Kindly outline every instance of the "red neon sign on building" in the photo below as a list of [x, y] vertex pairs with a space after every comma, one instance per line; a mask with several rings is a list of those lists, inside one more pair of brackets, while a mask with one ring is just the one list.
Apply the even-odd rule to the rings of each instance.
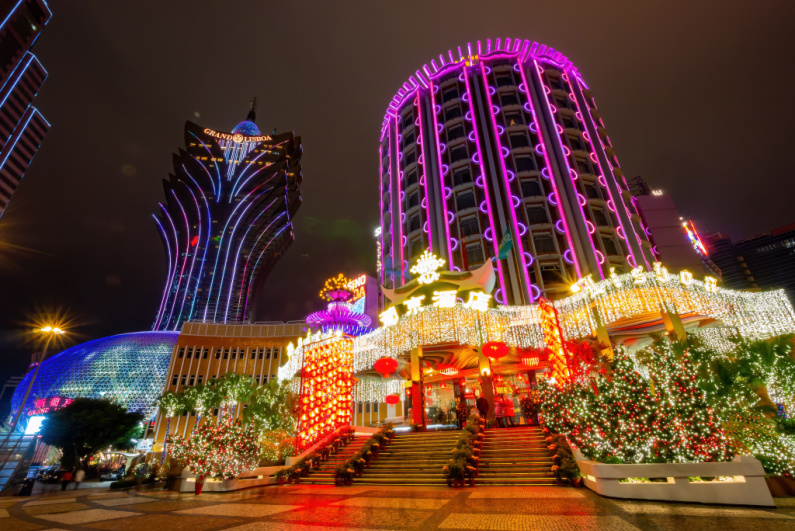
[[34, 401], [33, 408], [27, 411], [27, 416], [42, 415], [63, 408], [71, 404], [73, 400], [71, 398], [57, 397], [51, 397], [47, 398], [39, 398]]

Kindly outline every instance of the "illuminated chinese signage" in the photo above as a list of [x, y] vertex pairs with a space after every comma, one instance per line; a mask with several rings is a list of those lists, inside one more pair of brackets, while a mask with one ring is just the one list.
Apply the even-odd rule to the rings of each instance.
[[[399, 305], [393, 306], [380, 314], [379, 318], [383, 326], [392, 326], [398, 323], [400, 316], [398, 312], [398, 306], [402, 307], [403, 311], [403, 315], [414, 315], [431, 308], [450, 308], [456, 305], [457, 290], [450, 290], [448, 291], [434, 291], [431, 299], [433, 304], [427, 305], [422, 304], [426, 299], [425, 295], [421, 295], [409, 298], [404, 301]], [[462, 304], [464, 307], [480, 311], [488, 311], [491, 295], [481, 291], [470, 291], [468, 300]]]
[[230, 140], [237, 143], [246, 142], [268, 142], [272, 140], [271, 135], [255, 136], [246, 136], [238, 133], [234, 134], [226, 133], [221, 133], [208, 128], [204, 130], [204, 133], [212, 137], [222, 140]]
[[33, 409], [29, 409], [27, 412], [27, 416], [32, 416], [43, 415], [52, 411], [63, 408], [71, 404], [73, 400], [71, 398], [55, 397], [50, 397], [48, 398], [39, 398], [34, 401]]
[[[630, 270], [629, 275], [618, 276], [614, 267], [610, 267], [607, 279], [613, 287], [618, 288], [636, 286], [646, 285], [650, 278], [644, 271], [644, 266], [641, 265]], [[575, 293], [584, 292], [593, 298], [606, 294], [608, 285], [601, 281], [596, 282], [590, 274], [571, 284], [571, 291]], [[662, 282], [666, 282], [674, 276], [659, 262], [654, 262], [652, 270], [655, 279]], [[704, 290], [710, 293], [717, 293], [717, 278], [710, 276], [704, 276]], [[686, 270], [681, 270], [678, 275], [680, 284], [687, 287], [693, 283], [693, 274]]]

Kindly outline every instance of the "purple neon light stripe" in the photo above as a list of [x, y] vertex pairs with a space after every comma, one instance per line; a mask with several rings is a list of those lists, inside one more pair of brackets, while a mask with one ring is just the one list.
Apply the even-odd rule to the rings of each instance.
[[155, 330], [160, 328], [164, 315], [164, 311], [167, 297], [170, 292], [170, 282], [172, 266], [172, 258], [169, 240], [168, 236], [160, 221], [155, 214], [151, 214], [155, 221], [163, 236], [164, 241], [166, 244], [168, 260], [168, 268], [167, 273], [166, 286], [163, 292], [160, 305], [154, 327]]
[[[636, 264], [639, 264], [638, 258], [633, 251], [633, 245], [629, 243], [630, 233], [637, 240], [637, 235], [630, 219], [629, 233], [622, 222], [621, 217], [617, 215], [619, 224], [623, 229], [629, 252]], [[600, 135], [598, 133], [598, 127], [593, 119], [590, 110], [587, 114], [587, 119], [590, 120], [602, 150], [604, 153], [605, 147]], [[605, 186], [616, 210], [619, 208], [619, 203], [622, 207], [626, 208], [623, 197], [619, 197], [620, 202], [617, 202], [611, 191], [609, 186]], [[601, 174], [607, 183], [608, 173], [602, 165], [598, 156], [595, 156], [597, 165], [599, 168]], [[641, 259], [651, 271], [651, 267], [642, 249], [642, 244], [641, 247]], [[575, 103], [579, 112], [584, 121], [586, 117], [575, 98]], [[612, 166], [609, 169], [609, 178], [616, 180], [612, 170]], [[595, 150], [595, 145], [593, 139], [591, 141], [591, 145]], [[574, 86], [569, 82], [572, 93], [574, 90]], [[610, 164], [609, 159], [608, 160], [608, 164]], [[620, 190], [620, 186], [617, 186]], [[607, 158], [606, 152], [605, 157]]]
[[[566, 147], [563, 143], [563, 134], [557, 132], [557, 126], [555, 132], [563, 157], [567, 177], [570, 181], [572, 172], [566, 152]], [[596, 263], [601, 280], [605, 278], [602, 266], [599, 262], [599, 259], [594, 241], [597, 232], [588, 235], [588, 240], [591, 245], [595, 263]], [[576, 185], [572, 186], [577, 196], [575, 199], [579, 210], [586, 228], [589, 221], [584, 208], [579, 199], [579, 192]], [[548, 94], [544, 89], [545, 99], [548, 105], [553, 105], [551, 91]], [[556, 126], [557, 122], [553, 114], [552, 119]], [[543, 82], [541, 78], [542, 86], [546, 86]], [[575, 254], [572, 249], [573, 258]]]
[[421, 103], [419, 92], [416, 99], [416, 104], [419, 126], [419, 141], [417, 143], [422, 159], [422, 177], [425, 196], [425, 205], [426, 220], [428, 227], [428, 231], [427, 236], [429, 245], [433, 252], [433, 247], [432, 226], [430, 222], [431, 218], [430, 213], [430, 198], [428, 192], [428, 185], [425, 167], [426, 167], [426, 159], [423, 144], [425, 139], [424, 136]]
[[445, 229], [445, 235], [446, 237], [445, 246], [448, 252], [448, 266], [451, 271], [454, 266], [453, 251], [450, 242], [450, 236], [449, 221], [447, 205], [447, 199], [444, 192], [446, 187], [442, 170], [443, 166], [441, 158], [441, 151], [439, 134], [438, 129], [438, 121], [435, 110], [436, 106], [435, 102], [434, 89], [435, 83], [429, 82], [429, 92], [431, 104], [430, 109], [433, 120], [434, 138], [436, 150], [435, 151], [437, 159], [437, 165], [439, 173], [439, 178], [441, 194], [441, 201], [443, 212], [443, 225]]
[[[280, 198], [277, 197], [263, 209], [259, 213], [249, 224], [240, 240], [237, 251], [235, 254], [230, 283], [224, 315], [228, 317], [229, 315], [229, 309], [234, 289], [235, 277], [235, 273], [242, 248], [250, 231], [262, 215], [266, 213]], [[264, 230], [266, 230], [281, 216], [277, 216]], [[243, 280], [241, 280], [241, 293], [242, 291]]]
[[[169, 293], [171, 292], [171, 288], [174, 284], [174, 280], [176, 275], [178, 260], [179, 246], [176, 229], [175, 225], [171, 216], [167, 209], [161, 203], [160, 206], [171, 226], [173, 237], [174, 235], [174, 266], [171, 272], [171, 278], [169, 279], [168, 286]], [[167, 327], [170, 324], [173, 313], [173, 302], [172, 307], [165, 321]], [[163, 310], [165, 318], [165, 311], [167, 308]]]
[[383, 217], [384, 211], [383, 194], [383, 147], [379, 144], [379, 203], [380, 207], [379, 214], [379, 223], [381, 227], [380, 235], [379, 235], [381, 244], [380, 251], [380, 257], [382, 265], [380, 274], [382, 286], [386, 284], [385, 264], [384, 255], [384, 235], [386, 227], [384, 225]]
[[[545, 144], [538, 119], [538, 113], [534, 106], [527, 78], [523, 67], [520, 67], [520, 72], [525, 89], [526, 96], [531, 107], [534, 123], [538, 132], [537, 137], [544, 147], [543, 154], [545, 165], [550, 176], [550, 182], [553, 188], [553, 192], [561, 220], [563, 221], [568, 247], [572, 254], [573, 262], [578, 278], [582, 275], [574, 248], [570, 232], [567, 224], [562, 202], [556, 185], [554, 176], [549, 159], [548, 150]], [[537, 69], [537, 63], [534, 59], [531, 64]]]
[[395, 117], [394, 121], [395, 127], [394, 145], [395, 149], [394, 154], [397, 171], [397, 176], [396, 180], [398, 189], [397, 197], [398, 213], [397, 217], [398, 221], [398, 227], [399, 231], [398, 235], [398, 239], [400, 251], [400, 268], [401, 284], [405, 284], [404, 263], [403, 235], [401, 217], [402, 211], [401, 188], [401, 175], [402, 173], [400, 157], [400, 149], [398, 139], [399, 132], [398, 131], [398, 117]]
[[[511, 188], [502, 154], [502, 145], [492, 104], [492, 99], [488, 89], [489, 86], [488, 79], [485, 69], [485, 65], [481, 61], [481, 72], [489, 108], [488, 112], [491, 118], [497, 151], [497, 158], [499, 162], [505, 187], [506, 193], [508, 195], [509, 209], [511, 213], [513, 234], [515, 234], [513, 240], [518, 247], [519, 254], [518, 255], [521, 259], [521, 273], [524, 278], [529, 302], [533, 303], [534, 299], [530, 288], [531, 282], [527, 269], [524, 265], [524, 252], [522, 243], [522, 239], [519, 234], [518, 223], [516, 216], [516, 206], [513, 205]], [[508, 290], [503, 290], [504, 297]], [[493, 239], [497, 239], [496, 233]]]
[[262, 157], [270, 153], [275, 148], [287, 143], [287, 139], [285, 141], [275, 144], [252, 159], [251, 164], [245, 166], [243, 170], [233, 186], [230, 196], [229, 202], [231, 203], [232, 199], [237, 195], [236, 190], [241, 191], [242, 189], [251, 179], [262, 171], [276, 164], [275, 162], [264, 166], [256, 171], [241, 184], [244, 178], [246, 173], [253, 167], [253, 163], [257, 162]]
[[[490, 196], [486, 179], [487, 174], [485, 166], [485, 160], [481, 148], [481, 143], [477, 129], [476, 118], [471, 88], [465, 65], [462, 69], [467, 92], [470, 94], [469, 102], [470, 112], [472, 116], [472, 127], [474, 132], [476, 148], [478, 154], [480, 170], [484, 180], [484, 185], [483, 189], [487, 204], [489, 225], [493, 235], [496, 233], [493, 217], [493, 210], [491, 205]], [[506, 287], [502, 265], [499, 259], [497, 259], [498, 276], [500, 280], [500, 286], [505, 294]], [[499, 254], [497, 238], [492, 237], [492, 244], [494, 248], [494, 258]], [[464, 248], [461, 253], [465, 252]]]
[[[182, 212], [185, 225], [185, 230], [186, 244], [180, 276], [176, 292], [177, 296], [174, 300], [174, 307], [176, 307], [176, 303], [180, 293], [180, 289], [184, 276], [184, 272], [187, 265], [188, 257], [190, 253], [190, 235], [191, 229], [185, 209], [173, 189], [171, 191], [172, 195], [177, 202]], [[176, 322], [179, 323], [184, 309], [186, 291], [183, 291], [182, 296], [182, 300], [179, 313]], [[190, 274], [186, 280], [186, 285], [190, 285]]]
[[[246, 278], [246, 274], [250, 260], [250, 252], [246, 259], [242, 274], [238, 299], [238, 310], [235, 316], [235, 320], [240, 320], [240, 306], [244, 304], [243, 299], [243, 289], [246, 284], [247, 286]], [[287, 214], [286, 212], [282, 212], [272, 220], [270, 224], [263, 229], [257, 239], [251, 247], [252, 250], [256, 248], [262, 238], [268, 231], [274, 223]], [[227, 304], [226, 314], [228, 315], [229, 309], [229, 301]], [[238, 256], [240, 255], [240, 251], [242, 247], [242, 241], [238, 251]], [[268, 207], [268, 208], [274, 204], [278, 199]], [[231, 298], [231, 289], [229, 297]], [[245, 235], [243, 239], [245, 241]], [[247, 229], [246, 236], [248, 233]], [[254, 222], [252, 222], [253, 227]]]
[[[270, 245], [283, 231], [289, 227], [292, 227], [292, 223], [288, 223], [288, 224], [277, 232], [263, 249], [254, 265], [253, 271], [257, 269], [259, 262], [267, 249], [268, 249]], [[247, 288], [246, 303], [244, 309], [244, 315], [247, 310], [248, 301], [250, 300], [251, 292], [251, 284], [254, 278], [253, 274], [249, 279]]]
[[194, 178], [187, 169], [183, 163], [181, 166], [184, 172], [191, 180], [194, 184], [199, 192], [204, 202], [207, 213], [207, 231], [204, 244], [204, 249], [200, 271], [200, 276], [197, 278], [189, 314], [189, 318], [193, 320], [195, 306], [198, 296], [198, 290], [200, 286], [203, 275], [203, 269], [206, 262], [207, 253], [209, 248], [209, 244], [212, 233], [212, 217], [208, 201], [202, 189]]
[[[186, 286], [182, 298], [182, 302], [178, 319], [177, 322], [181, 321], [187, 296], [190, 290], [191, 279], [192, 279], [197, 256], [198, 253], [191, 249], [190, 239], [187, 250], [191, 255], [191, 265], [188, 274]], [[194, 193], [185, 181], [180, 180], [180, 183], [183, 184], [190, 194], [193, 199], [197, 214], [199, 223], [198, 222], [197, 246], [199, 241], [201, 241], [202, 231], [202, 220], [201, 209]], [[192, 318], [191, 310], [189, 308], [188, 321]], [[190, 227], [188, 227], [188, 234], [190, 238]], [[198, 285], [198, 278], [196, 282]]]

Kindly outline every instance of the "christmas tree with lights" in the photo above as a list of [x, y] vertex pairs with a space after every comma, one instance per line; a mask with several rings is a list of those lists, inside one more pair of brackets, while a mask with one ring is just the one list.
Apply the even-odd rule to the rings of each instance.
[[258, 467], [259, 453], [256, 433], [252, 423], [242, 424], [239, 419], [235, 420], [225, 407], [218, 424], [207, 423], [200, 427], [187, 439], [176, 438], [169, 442], [173, 447], [173, 457], [185, 463], [199, 477], [220, 477], [224, 479], [230, 479], [245, 471]]

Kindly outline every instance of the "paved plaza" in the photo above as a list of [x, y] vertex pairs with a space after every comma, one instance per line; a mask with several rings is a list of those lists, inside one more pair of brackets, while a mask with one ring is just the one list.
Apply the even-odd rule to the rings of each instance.
[[205, 531], [217, 529], [289, 531], [323, 531], [332, 529], [383, 530], [389, 529], [498, 530], [567, 530], [582, 529], [695, 531], [700, 530], [718, 530], [795, 529], [795, 498], [777, 498], [777, 509], [763, 509], [608, 500], [585, 489], [546, 487], [486, 487], [459, 489], [428, 487], [340, 487], [290, 485], [254, 489], [232, 493], [206, 493], [199, 496], [151, 490], [138, 494], [101, 490], [56, 492], [41, 496], [0, 498], [0, 529], [7, 531], [43, 529], [168, 531], [173, 530]]

